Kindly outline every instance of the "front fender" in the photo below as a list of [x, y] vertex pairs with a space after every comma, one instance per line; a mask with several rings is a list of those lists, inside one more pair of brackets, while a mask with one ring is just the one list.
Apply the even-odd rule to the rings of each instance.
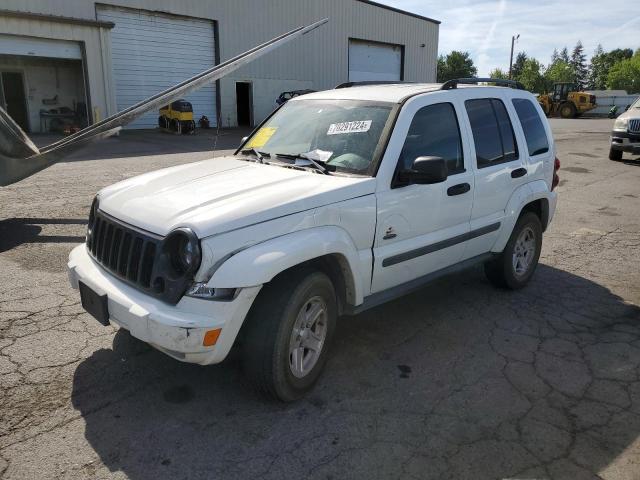
[[207, 285], [214, 288], [231, 288], [250, 287], [268, 283], [278, 274], [292, 267], [321, 256], [334, 254], [340, 256], [343, 274], [352, 278], [345, 278], [346, 283], [353, 288], [353, 302], [357, 305], [362, 303], [364, 295], [364, 276], [361, 270], [358, 251], [352, 239], [344, 229], [334, 226], [323, 226], [303, 230], [272, 239], [247, 248], [233, 255], [216, 270]]
[[[505, 210], [505, 215], [500, 233], [492, 249], [493, 252], [502, 252], [504, 249], [509, 239], [522, 210], [527, 204], [540, 199], [546, 200], [547, 204], [547, 216], [546, 223], [550, 222], [555, 210], [557, 195], [555, 192], [550, 192], [547, 183], [543, 180], [536, 180], [536, 181], [525, 184], [515, 190], [510, 199]], [[543, 230], [548, 225], [543, 225]]]

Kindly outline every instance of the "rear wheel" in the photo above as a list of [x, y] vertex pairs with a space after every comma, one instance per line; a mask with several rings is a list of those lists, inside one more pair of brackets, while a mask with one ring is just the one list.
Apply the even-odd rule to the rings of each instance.
[[575, 118], [576, 116], [576, 109], [574, 104], [569, 102], [562, 104], [560, 108], [560, 116], [565, 119], [570, 118]]
[[265, 286], [252, 309], [243, 333], [242, 343], [244, 368], [247, 376], [262, 394], [286, 402], [293, 401], [301, 397], [312, 388], [319, 377], [327, 358], [327, 351], [335, 328], [337, 316], [337, 304], [335, 291], [331, 280], [322, 272], [306, 269], [301, 269], [290, 273]]
[[622, 160], [623, 154], [622, 150], [618, 150], [611, 148], [610, 147], [609, 155], [609, 159], [614, 161], [618, 161]]
[[542, 228], [540, 220], [537, 215], [531, 212], [525, 212], [518, 220], [504, 250], [499, 256], [485, 264], [485, 274], [494, 285], [502, 288], [519, 289], [525, 286], [529, 281], [536, 269], [541, 251], [542, 241]]

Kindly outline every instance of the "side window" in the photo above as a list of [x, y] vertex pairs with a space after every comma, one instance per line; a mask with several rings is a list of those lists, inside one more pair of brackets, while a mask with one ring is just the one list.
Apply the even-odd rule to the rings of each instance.
[[445, 159], [447, 163], [449, 175], [453, 175], [464, 171], [464, 163], [460, 130], [454, 107], [449, 103], [441, 103], [424, 107], [417, 112], [413, 119], [399, 159], [399, 169], [410, 169], [415, 159], [421, 156], [436, 156]]
[[474, 99], [465, 101], [465, 106], [468, 114], [473, 134], [476, 152], [476, 159], [478, 168], [482, 168], [497, 164], [511, 161], [518, 158], [517, 144], [509, 116], [503, 103], [497, 99]]
[[549, 144], [546, 132], [538, 111], [530, 100], [524, 99], [513, 99], [512, 101], [523, 129], [527, 144], [529, 156], [533, 156], [544, 153], [549, 152]]

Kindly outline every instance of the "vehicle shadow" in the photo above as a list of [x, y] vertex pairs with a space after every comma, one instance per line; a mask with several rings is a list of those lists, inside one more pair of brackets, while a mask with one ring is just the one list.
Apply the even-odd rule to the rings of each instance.
[[239, 360], [235, 356], [218, 366], [204, 367], [180, 364], [120, 331], [114, 337], [112, 350], [98, 350], [75, 369], [71, 402], [84, 418], [86, 438], [110, 472], [122, 471], [130, 479], [183, 478], [405, 478], [552, 478], [581, 479], [607, 469], [640, 435], [640, 391], [637, 372], [640, 367], [640, 310], [597, 283], [542, 264], [530, 286], [519, 292], [508, 292], [492, 289], [478, 268], [444, 279], [420, 291], [356, 317], [341, 319], [327, 370], [310, 396], [294, 404], [283, 405], [258, 398], [243, 378]]
[[16, 247], [26, 243], [81, 243], [85, 241], [85, 236], [69, 235], [40, 235], [43, 229], [41, 225], [86, 225], [88, 220], [80, 219], [62, 219], [40, 218], [11, 218], [0, 221], [0, 253], [8, 251]]

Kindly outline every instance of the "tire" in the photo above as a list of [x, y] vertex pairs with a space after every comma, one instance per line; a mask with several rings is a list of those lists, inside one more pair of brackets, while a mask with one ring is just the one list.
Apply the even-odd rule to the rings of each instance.
[[[536, 214], [531, 212], [525, 212], [519, 218], [505, 247], [504, 251], [498, 256], [484, 265], [485, 274], [492, 284], [498, 287], [514, 290], [523, 288], [530, 280], [534, 273], [538, 263], [542, 245], [542, 226], [540, 220]], [[514, 257], [518, 255], [519, 259], [517, 263]], [[525, 246], [529, 247], [527, 255], [527, 250]], [[522, 252], [519, 256], [518, 251]]]
[[165, 120], [164, 116], [159, 116], [158, 121], [158, 123], [159, 127], [163, 129], [167, 127], [166, 122], [166, 118]]
[[618, 161], [622, 160], [623, 154], [622, 150], [618, 150], [611, 148], [610, 147], [609, 155], [609, 159], [614, 161]]
[[[327, 354], [335, 328], [338, 310], [335, 289], [329, 277], [321, 272], [309, 269], [299, 269], [286, 274], [264, 287], [252, 308], [244, 328], [242, 338], [242, 357], [245, 374], [260, 393], [268, 397], [285, 402], [297, 400], [310, 391], [318, 379], [327, 360]], [[308, 320], [316, 309], [322, 310], [315, 320], [312, 328], [305, 328], [302, 332], [302, 337], [296, 333], [301, 322]], [[305, 348], [305, 344], [319, 346], [319, 352]], [[292, 365], [296, 359], [300, 359], [296, 367]], [[316, 335], [315, 339], [309, 335], [312, 331]]]
[[569, 102], [566, 102], [560, 106], [560, 116], [563, 118], [567, 119], [576, 117], [576, 109], [575, 105]]

